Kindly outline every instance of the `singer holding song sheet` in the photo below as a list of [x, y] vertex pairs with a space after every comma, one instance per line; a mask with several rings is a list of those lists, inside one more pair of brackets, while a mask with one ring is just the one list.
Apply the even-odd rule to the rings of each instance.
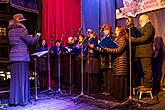
[[[103, 89], [103, 93], [102, 94], [106, 96], [112, 95], [113, 91], [112, 92], [113, 88], [112, 86], [113, 76], [112, 66], [112, 62], [111, 58], [112, 59], [110, 54], [109, 53], [101, 52], [100, 57], [100, 65], [101, 71], [103, 75], [104, 82], [103, 87], [104, 85]], [[102, 30], [104, 34], [104, 38], [103, 36], [102, 40], [107, 39], [111, 40], [109, 41], [113, 41], [113, 39], [114, 37], [112, 32], [111, 29], [112, 29], [110, 25], [106, 24], [102, 26]]]
[[15, 106], [19, 105], [24, 106], [30, 101], [30, 93], [29, 76], [29, 63], [30, 59], [29, 54], [29, 50], [28, 48], [29, 44], [35, 44], [39, 39], [41, 34], [39, 33], [36, 34], [35, 37], [32, 37], [32, 35], [29, 35], [27, 30], [23, 23], [26, 20], [22, 14], [15, 14], [13, 17], [13, 19], [9, 21], [9, 25], [8, 27], [9, 31], [8, 34], [10, 46], [11, 46], [9, 58], [11, 71], [11, 75], [10, 90], [9, 106]]
[[113, 62], [112, 66], [113, 72], [113, 94], [115, 99], [119, 101], [122, 101], [124, 99], [128, 96], [128, 92], [127, 89], [128, 89], [127, 84], [127, 80], [128, 64], [128, 38], [127, 40], [126, 35], [127, 35], [125, 29], [121, 26], [117, 26], [115, 30], [115, 38], [114, 42], [116, 43], [118, 47], [114, 48], [101, 48], [97, 47], [97, 50], [100, 51], [107, 53], [112, 54]]
[[[48, 54], [44, 55], [38, 58], [37, 61], [38, 66], [39, 80], [40, 90], [42, 90], [46, 89], [48, 80], [48, 59], [47, 55]], [[39, 48], [38, 47], [38, 52], [48, 51], [48, 47], [47, 43], [45, 39], [42, 39], [42, 41]]]

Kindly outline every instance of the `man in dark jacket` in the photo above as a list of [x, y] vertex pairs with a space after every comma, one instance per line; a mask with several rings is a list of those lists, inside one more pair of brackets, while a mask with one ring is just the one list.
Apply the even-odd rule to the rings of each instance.
[[[133, 80], [134, 84], [133, 82], [133, 87], [138, 87], [140, 85], [142, 73], [142, 70], [140, 62], [137, 62], [135, 58], [135, 52], [136, 44], [132, 44], [131, 47], [131, 58], [132, 66]], [[128, 17], [126, 20], [126, 28], [125, 28], [127, 33], [130, 38], [131, 36], [137, 38], [141, 36], [142, 36], [141, 30], [136, 27], [135, 28], [134, 22], [132, 18], [133, 17]]]
[[135, 58], [137, 62], [139, 60], [141, 63], [142, 68], [143, 72], [144, 79], [143, 86], [144, 86], [143, 91], [144, 89], [146, 90], [150, 89], [152, 86], [152, 65], [153, 49], [153, 42], [155, 34], [155, 30], [153, 26], [150, 21], [149, 17], [148, 16], [144, 14], [145, 15], [141, 15], [139, 19], [139, 22], [142, 28], [142, 31], [143, 35], [137, 38], [136, 38], [132, 36], [131, 39], [132, 43], [135, 43], [136, 45], [135, 50], [136, 48], [135, 53]]

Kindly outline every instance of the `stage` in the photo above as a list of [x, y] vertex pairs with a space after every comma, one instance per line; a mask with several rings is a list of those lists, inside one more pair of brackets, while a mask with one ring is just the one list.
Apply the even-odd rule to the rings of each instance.
[[[22, 106], [10, 107], [6, 107], [6, 110], [164, 110], [165, 106], [165, 91], [161, 90], [158, 96], [159, 103], [158, 104], [155, 96], [153, 100], [151, 100], [149, 95], [145, 95], [145, 93], [142, 97], [142, 101], [146, 102], [148, 104], [142, 104], [140, 103], [138, 104], [134, 102], [133, 101], [132, 105], [127, 103], [128, 104], [123, 104], [123, 102], [118, 102], [111, 96], [106, 97], [100, 94], [97, 94], [91, 95], [96, 98], [94, 99], [89, 99], [83, 98], [81, 97], [75, 100], [72, 98], [80, 94], [79, 93], [78, 91], [74, 91], [73, 94], [74, 95], [69, 95], [66, 90], [63, 95], [62, 95], [58, 93], [49, 93], [39, 94], [38, 97], [38, 101], [35, 101], [35, 98], [34, 93], [31, 93], [31, 102], [27, 105], [23, 107]], [[3, 93], [0, 98], [2, 103], [8, 103], [8, 97], [9, 93]], [[136, 96], [132, 97], [137, 99], [137, 96], [135, 97]]]

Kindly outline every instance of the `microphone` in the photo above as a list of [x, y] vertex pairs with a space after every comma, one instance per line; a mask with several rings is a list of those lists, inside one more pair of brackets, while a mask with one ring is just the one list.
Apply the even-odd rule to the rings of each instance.
[[41, 33], [36, 33], [37, 36], [41, 36]]
[[99, 31], [102, 32], [104, 31], [105, 25], [103, 24], [100, 28], [99, 26]]
[[104, 27], [103, 26], [99, 26], [99, 32], [103, 32], [104, 31]]
[[104, 28], [100, 28], [99, 31], [102, 32], [104, 31]]

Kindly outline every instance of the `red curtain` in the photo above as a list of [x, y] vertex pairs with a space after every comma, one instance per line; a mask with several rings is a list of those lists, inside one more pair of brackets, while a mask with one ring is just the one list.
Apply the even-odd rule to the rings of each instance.
[[[47, 40], [49, 44], [50, 40], [50, 36], [53, 36], [54, 40], [59, 39], [63, 41], [64, 42], [67, 40], [68, 36], [72, 35], [80, 26], [81, 28], [81, 0], [42, 0], [43, 5], [42, 16], [42, 34], [43, 38]], [[53, 42], [49, 45], [54, 45], [54, 42]]]

